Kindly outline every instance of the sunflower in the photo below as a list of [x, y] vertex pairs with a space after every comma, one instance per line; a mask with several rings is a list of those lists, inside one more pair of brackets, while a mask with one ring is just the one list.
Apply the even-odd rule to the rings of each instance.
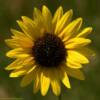
[[21, 84], [22, 87], [26, 86], [33, 82], [33, 93], [37, 93], [39, 89], [40, 89], [42, 96], [46, 95], [49, 88], [50, 87], [55, 95], [59, 95], [61, 91], [61, 81], [67, 88], [71, 88], [68, 76], [71, 76], [78, 79], [82, 80], [86, 79], [85, 78], [81, 70], [82, 66], [82, 64], [85, 64], [90, 63], [86, 54], [88, 54], [87, 51], [91, 51], [85, 46], [92, 42], [91, 41], [91, 40], [85, 37], [92, 31], [92, 27], [87, 27], [81, 30], [82, 22], [82, 18], [80, 17], [72, 21], [71, 21], [73, 13], [72, 9], [64, 13], [63, 14], [63, 9], [61, 6], [58, 8], [53, 17], [49, 9], [44, 5], [41, 12], [38, 8], [34, 8], [33, 15], [33, 19], [31, 19], [25, 16], [21, 16], [21, 20], [16, 21], [21, 29], [21, 31], [15, 30], [16, 29], [11, 29], [12, 34], [11, 39], [6, 39], [6, 43], [13, 49], [8, 52], [7, 53], [6, 55], [11, 58], [16, 58], [14, 59], [16, 60], [6, 67], [6, 70], [12, 70], [10, 77], [23, 77]]

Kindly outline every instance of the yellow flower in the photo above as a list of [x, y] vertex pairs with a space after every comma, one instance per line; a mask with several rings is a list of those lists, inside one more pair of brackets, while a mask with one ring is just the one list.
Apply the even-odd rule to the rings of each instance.
[[47, 91], [51, 85], [52, 90], [55, 95], [59, 95], [61, 91], [60, 83], [62, 82], [67, 88], [71, 88], [69, 80], [68, 75], [76, 78], [82, 80], [84, 80], [84, 76], [81, 70], [80, 69], [82, 68], [82, 64], [86, 64], [89, 63], [87, 56], [90, 52], [90, 50], [86, 47], [85, 46], [92, 42], [91, 41], [91, 40], [85, 37], [92, 31], [92, 27], [87, 27], [81, 30], [80, 29], [82, 25], [82, 18], [78, 18], [73, 21], [71, 21], [73, 13], [72, 9], [64, 13], [63, 12], [63, 8], [60, 6], [57, 10], [53, 17], [49, 9], [45, 6], [44, 5], [41, 12], [38, 8], [34, 8], [33, 16], [33, 20], [25, 16], [22, 16], [22, 20], [18, 20], [17, 22], [20, 27], [22, 31], [22, 32], [18, 31], [14, 29], [11, 29], [12, 34], [12, 39], [7, 39], [6, 42], [12, 49], [6, 55], [9, 57], [17, 59], [12, 63], [6, 67], [6, 70], [13, 70], [10, 75], [10, 77], [18, 77], [23, 76], [23, 78], [21, 82], [21, 86], [23, 87], [28, 85], [32, 82], [34, 83], [33, 88], [33, 92], [36, 93], [40, 88], [42, 96], [46, 95]]

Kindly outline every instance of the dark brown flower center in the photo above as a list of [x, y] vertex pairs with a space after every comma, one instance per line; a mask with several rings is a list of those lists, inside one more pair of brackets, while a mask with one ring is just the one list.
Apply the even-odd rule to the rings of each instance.
[[44, 36], [36, 40], [33, 48], [33, 55], [35, 58], [36, 63], [40, 65], [40, 66], [49, 67], [56, 67], [60, 65], [65, 59], [66, 55], [66, 50], [64, 44], [61, 39], [57, 36], [53, 34], [46, 33]]

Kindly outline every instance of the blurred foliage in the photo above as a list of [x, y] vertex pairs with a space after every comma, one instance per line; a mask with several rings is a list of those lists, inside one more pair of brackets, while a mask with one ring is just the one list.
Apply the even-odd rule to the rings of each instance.
[[9, 49], [6, 45], [4, 41], [6, 38], [10, 37], [11, 33], [10, 32], [10, 28], [18, 28], [17, 23], [16, 25], [16, 20], [21, 19], [19, 18], [23, 15], [28, 16], [32, 18], [32, 14], [34, 6], [35, 7], [37, 7], [41, 9], [41, 6], [45, 4], [46, 5], [47, 5], [52, 12], [53, 13], [60, 5], [64, 7], [64, 11], [66, 11], [70, 9], [73, 9], [74, 10], [74, 14], [73, 19], [81, 16], [84, 20], [84, 25], [82, 26], [93, 26], [94, 30], [90, 37], [93, 41], [93, 43], [89, 46], [96, 52], [96, 56], [95, 58], [91, 58], [91, 63], [88, 65], [83, 68], [85, 69], [83, 69], [86, 76], [86, 80], [85, 81], [81, 81], [71, 78], [70, 79], [72, 87], [72, 89], [66, 89], [63, 85], [62, 88], [62, 100], [100, 100], [100, 55], [99, 50], [100, 52], [100, 33], [99, 35], [100, 29], [100, 9], [99, 4], [100, 6], [100, 0], [0, 0], [0, 96], [1, 100], [4, 98], [3, 100], [7, 100], [5, 99], [8, 98], [16, 98], [12, 100], [41, 100], [58, 100], [58, 98], [52, 94], [51, 89], [45, 97], [42, 97], [40, 93], [37, 93], [36, 95], [32, 93], [32, 83], [30, 86], [23, 88], [20, 87], [20, 82], [21, 78], [17, 78], [13, 79], [9, 78], [9, 72], [5, 71], [4, 69], [11, 61], [9, 58], [5, 57], [5, 54]]

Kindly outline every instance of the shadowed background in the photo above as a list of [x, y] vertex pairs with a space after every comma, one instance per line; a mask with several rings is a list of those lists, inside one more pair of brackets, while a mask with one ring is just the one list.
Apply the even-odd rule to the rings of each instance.
[[86, 78], [86, 80], [85, 81], [81, 81], [70, 77], [70, 80], [72, 88], [70, 89], [66, 89], [63, 85], [62, 88], [62, 100], [100, 100], [100, 52], [99, 54], [100, 48], [100, 23], [100, 9], [99, 4], [100, 6], [100, 0], [0, 0], [0, 100], [3, 98], [5, 98], [4, 100], [7, 98], [15, 98], [12, 100], [48, 100], [58, 100], [58, 98], [52, 94], [51, 90], [49, 90], [48, 94], [44, 97], [41, 96], [40, 92], [36, 93], [38, 94], [33, 94], [32, 92], [33, 84], [30, 85], [24, 88], [21, 88], [20, 85], [21, 78], [9, 78], [9, 75], [10, 71], [7, 71], [4, 69], [12, 60], [6, 57], [5, 54], [9, 49], [6, 45], [4, 41], [4, 39], [5, 39], [9, 38], [11, 34], [10, 29], [11, 28], [18, 28], [16, 21], [16, 20], [20, 19], [21, 16], [24, 15], [32, 18], [33, 8], [36, 7], [41, 8], [42, 5], [46, 4], [53, 14], [57, 8], [61, 5], [63, 6], [65, 12], [66, 11], [70, 9], [73, 9], [74, 13], [73, 19], [74, 19], [81, 16], [84, 20], [83, 27], [86, 26], [92, 26], [94, 29], [93, 33], [89, 36], [92, 40], [93, 41], [91, 45], [90, 46], [96, 53], [96, 57], [92, 58], [91, 59], [91, 63], [88, 65], [84, 66], [83, 70], [85, 74]]

